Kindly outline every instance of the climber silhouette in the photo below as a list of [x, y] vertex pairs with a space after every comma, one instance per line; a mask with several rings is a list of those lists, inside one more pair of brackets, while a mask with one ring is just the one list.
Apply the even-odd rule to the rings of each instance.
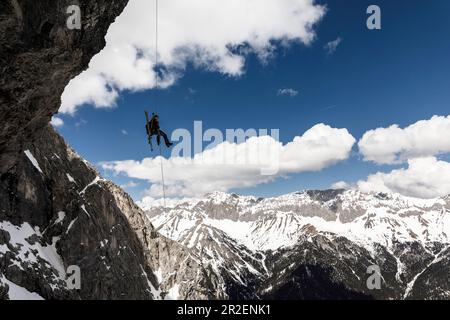
[[150, 140], [153, 135], [157, 135], [157, 144], [160, 145], [160, 137], [163, 137], [166, 147], [171, 147], [173, 144], [169, 139], [166, 133], [160, 129], [159, 122], [159, 117], [157, 114], [153, 113], [150, 121], [148, 125], [146, 125], [146, 130]]

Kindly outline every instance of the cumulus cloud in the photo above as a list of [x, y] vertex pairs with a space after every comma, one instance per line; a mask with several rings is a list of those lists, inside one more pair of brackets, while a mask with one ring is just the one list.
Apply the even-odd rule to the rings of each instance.
[[[166, 187], [165, 191], [168, 196], [183, 197], [201, 196], [207, 192], [216, 191], [228, 191], [234, 188], [244, 188], [270, 182], [281, 176], [308, 171], [318, 171], [348, 158], [356, 139], [345, 129], [338, 129], [322, 124], [318, 124], [307, 131], [301, 136], [297, 136], [290, 142], [284, 145], [270, 136], [251, 137], [241, 144], [224, 142], [191, 157], [172, 156], [168, 159], [159, 157], [153, 158], [146, 158], [141, 161], [132, 160], [105, 162], [100, 164], [103, 169], [111, 170], [116, 174], [123, 174], [131, 178], [147, 180], [152, 184], [146, 194], [153, 197], [160, 197], [162, 193], [160, 160], [163, 164]], [[276, 166], [277, 170], [270, 175], [262, 174], [266, 166]]]
[[64, 125], [64, 121], [60, 118], [55, 116], [53, 116], [51, 120], [51, 125], [54, 127], [62, 127]]
[[405, 128], [401, 128], [397, 125], [393, 125], [387, 128], [380, 128], [366, 132], [358, 143], [359, 149], [361, 153], [366, 161], [372, 161], [378, 164], [395, 164], [402, 163], [412, 158], [433, 156], [445, 153], [450, 152], [450, 120], [450, 116], [433, 116], [431, 119], [419, 121]]
[[342, 40], [339, 36], [338, 38], [325, 44], [324, 49], [328, 55], [330, 55], [334, 53], [337, 49], [337, 48], [342, 41]]
[[278, 96], [286, 96], [293, 97], [298, 95], [298, 91], [294, 89], [290, 88], [286, 88], [282, 89], [279, 89], [277, 93]]
[[[181, 76], [189, 62], [195, 67], [218, 72], [232, 76], [238, 76], [243, 73], [246, 55], [252, 53], [258, 55], [263, 62], [269, 59], [274, 53], [274, 41], [278, 41], [285, 45], [295, 42], [310, 43], [314, 38], [313, 26], [321, 19], [325, 12], [325, 7], [315, 4], [313, 0], [207, 0], [167, 0], [159, 2], [159, 49], [158, 60], [163, 68], [159, 68], [159, 85], [163, 88], [171, 85]], [[111, 26], [106, 37], [106, 47], [92, 59], [88, 69], [69, 83], [62, 96], [61, 112], [73, 114], [81, 104], [90, 103], [97, 107], [110, 107], [114, 105], [120, 91], [125, 90], [137, 91], [155, 87], [155, 28], [154, 1], [144, 0], [133, 0]]]
[[426, 198], [433, 198], [450, 194], [450, 163], [444, 161], [440, 161], [434, 157], [424, 157], [408, 160], [408, 168], [403, 168], [394, 170], [388, 173], [379, 172], [368, 177], [366, 181], [359, 181], [358, 184], [359, 189], [364, 192], [394, 192], [413, 197]]

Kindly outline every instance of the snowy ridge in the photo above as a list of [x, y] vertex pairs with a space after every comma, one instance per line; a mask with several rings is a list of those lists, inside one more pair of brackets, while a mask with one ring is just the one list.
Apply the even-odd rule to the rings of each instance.
[[[38, 228], [33, 229], [28, 223], [24, 223], [20, 226], [14, 225], [7, 221], [4, 221], [0, 223], [0, 232], [7, 232], [10, 238], [9, 243], [0, 245], [0, 259], [8, 255], [13, 266], [23, 272], [34, 272], [43, 265], [48, 271], [46, 276], [49, 286], [52, 290], [56, 290], [65, 285], [66, 274], [62, 259], [57, 252], [56, 245], [60, 237], [53, 237], [52, 244], [44, 244], [42, 235]], [[10, 299], [43, 299], [38, 295], [31, 292], [24, 288], [19, 286], [7, 279], [5, 275], [0, 275], [0, 284], [7, 284], [9, 287], [9, 295]], [[61, 222], [64, 217], [63, 213], [61, 212], [58, 219], [54, 224]]]
[[[0, 222], [0, 229], [8, 232], [10, 236], [10, 244], [16, 248], [17, 252], [14, 262], [22, 271], [23, 269], [23, 262], [27, 264], [34, 263], [39, 263], [38, 258], [45, 260], [45, 263], [55, 271], [58, 273], [54, 275], [56, 279], [65, 279], [65, 270], [61, 259], [56, 250], [55, 244], [60, 239], [54, 238], [52, 245], [43, 246], [40, 242], [32, 239], [34, 237], [42, 238], [42, 235], [38, 229], [34, 229], [27, 223], [23, 223], [20, 227], [13, 225], [9, 222], [5, 221]], [[0, 255], [10, 251], [6, 244], [0, 245]]]
[[0, 273], [0, 285], [3, 284], [8, 286], [8, 295], [10, 300], [44, 300], [40, 295], [34, 292], [30, 292], [25, 288], [21, 287], [7, 279], [4, 275]]
[[[406, 242], [418, 241], [424, 244], [431, 242], [450, 243], [450, 205], [445, 198], [426, 200], [406, 197], [396, 194], [367, 194], [354, 190], [335, 192], [331, 191], [294, 193], [274, 198], [264, 199], [218, 192], [207, 195], [205, 199], [183, 202], [173, 208], [164, 211], [161, 207], [145, 207], [153, 224], [163, 235], [192, 247], [195, 243], [195, 236], [201, 225], [218, 229], [237, 242], [254, 251], [274, 250], [295, 245], [301, 235], [320, 233], [330, 236], [342, 236], [369, 249], [376, 243], [390, 247], [393, 241]], [[188, 236], [192, 241], [186, 243]]]

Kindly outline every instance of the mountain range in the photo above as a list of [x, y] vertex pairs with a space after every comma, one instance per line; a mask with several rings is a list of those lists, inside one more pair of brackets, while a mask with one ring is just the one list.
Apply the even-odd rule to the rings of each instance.
[[[171, 208], [148, 204], [143, 206], [157, 232], [191, 249], [213, 278], [226, 296], [233, 299], [260, 298], [289, 299], [361, 298], [374, 299], [450, 299], [449, 275], [450, 233], [450, 197], [427, 200], [405, 197], [398, 194], [364, 193], [357, 190], [309, 190], [266, 199], [219, 192], [209, 194], [205, 198], [182, 202]], [[379, 267], [381, 275], [381, 289], [371, 289], [367, 288], [368, 268], [375, 265]]]

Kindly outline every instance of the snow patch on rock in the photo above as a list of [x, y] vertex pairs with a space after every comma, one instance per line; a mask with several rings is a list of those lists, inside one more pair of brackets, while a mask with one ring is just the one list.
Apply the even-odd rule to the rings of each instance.
[[43, 174], [43, 172], [39, 165], [38, 161], [36, 159], [33, 155], [29, 150], [25, 150], [24, 152], [25, 154], [31, 162], [36, 169], [42, 174]]

